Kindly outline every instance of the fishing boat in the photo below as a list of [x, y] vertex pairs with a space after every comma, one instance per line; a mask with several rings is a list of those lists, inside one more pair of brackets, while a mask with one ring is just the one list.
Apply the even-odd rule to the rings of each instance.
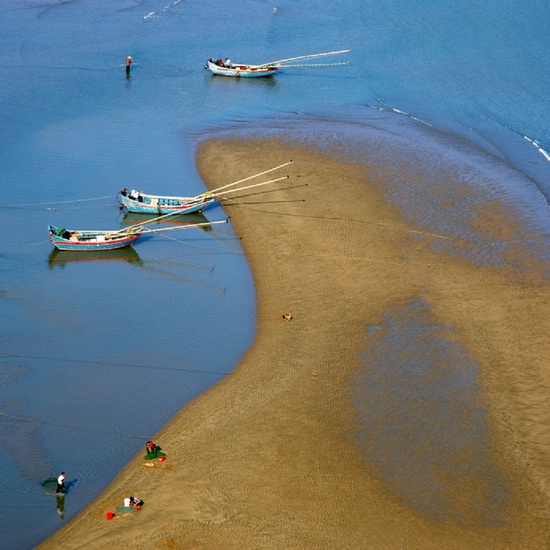
[[134, 190], [129, 190], [125, 187], [118, 193], [117, 198], [120, 208], [128, 212], [147, 214], [188, 214], [202, 212], [217, 201], [210, 193], [206, 193], [192, 197], [163, 196], [148, 194]]
[[211, 58], [206, 61], [205, 69], [209, 69], [213, 74], [222, 76], [237, 77], [268, 77], [278, 72], [281, 66], [277, 64], [270, 64], [258, 66], [239, 64], [226, 64], [221, 59], [215, 60]]
[[288, 175], [279, 178], [243, 187], [236, 187], [237, 185], [287, 166], [293, 162], [290, 161], [262, 172], [223, 186], [211, 191], [192, 197], [185, 197], [153, 195], [134, 190], [129, 191], [125, 186], [118, 194], [117, 199], [121, 209], [128, 213], [153, 214], [164, 215], [168, 214], [172, 215], [198, 213], [202, 213], [205, 209], [223, 200], [228, 194], [281, 181], [288, 179]]
[[145, 229], [142, 225], [118, 230], [69, 230], [62, 227], [58, 227], [49, 225], [49, 236], [52, 243], [57, 249], [65, 251], [104, 251], [117, 249], [132, 246], [140, 237]]
[[341, 54], [350, 52], [350, 49], [306, 55], [290, 58], [272, 61], [258, 65], [237, 63], [232, 63], [228, 58], [224, 61], [220, 59], [209, 58], [203, 68], [210, 70], [215, 75], [234, 77], [268, 77], [275, 74], [285, 67], [312, 67], [342, 65], [346, 65], [350, 62], [325, 64], [324, 63], [306, 64], [297, 64], [300, 62], [312, 59]]
[[228, 223], [228, 219], [225, 220], [166, 227], [151, 229], [141, 224], [137, 224], [117, 230], [111, 231], [75, 230], [68, 230], [62, 227], [49, 226], [49, 233], [51, 241], [57, 249], [64, 251], [109, 251], [130, 246], [143, 235], [183, 229], [194, 227], [198, 228], [223, 223]]

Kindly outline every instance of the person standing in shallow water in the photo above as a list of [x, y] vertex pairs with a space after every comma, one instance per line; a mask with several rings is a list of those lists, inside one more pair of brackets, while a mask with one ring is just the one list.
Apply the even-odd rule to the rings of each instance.
[[57, 479], [57, 484], [56, 493], [66, 494], [65, 493], [65, 482], [66, 476], [65, 472], [62, 472]]
[[125, 66], [126, 68], [126, 75], [129, 76], [130, 74], [130, 69], [132, 62], [132, 57], [130, 56], [128, 56], [126, 60]]

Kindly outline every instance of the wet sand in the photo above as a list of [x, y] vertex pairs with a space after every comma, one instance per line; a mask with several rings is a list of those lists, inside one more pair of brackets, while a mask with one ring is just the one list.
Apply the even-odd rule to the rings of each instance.
[[[40, 548], [199, 548], [203, 549], [514, 548], [545, 548], [550, 544], [549, 505], [550, 443], [548, 439], [550, 378], [547, 367], [550, 293], [548, 282], [526, 266], [522, 275], [505, 269], [474, 267], [456, 257], [432, 251], [433, 237], [418, 238], [418, 228], [408, 226], [400, 214], [380, 197], [384, 174], [373, 167], [345, 163], [302, 147], [275, 140], [230, 140], [207, 141], [197, 151], [200, 175], [211, 189], [292, 159], [288, 181], [270, 193], [252, 191], [224, 206], [241, 241], [253, 272], [258, 299], [256, 340], [233, 374], [185, 407], [155, 439], [168, 454], [167, 462], [144, 468], [143, 455], [138, 456], [86, 510], [43, 544]], [[484, 473], [471, 471], [470, 483], [454, 488], [447, 494], [451, 509], [459, 511], [460, 521], [449, 515], [442, 522], [408, 505], [373, 465], [357, 443], [357, 431], [365, 430], [352, 403], [352, 376], [359, 370], [367, 326], [378, 325], [387, 309], [422, 295], [435, 319], [451, 327], [480, 368], [481, 400], [489, 428], [486, 456], [506, 491], [496, 521], [487, 521], [480, 511], [485, 505], [478, 489]], [[105, 518], [128, 495], [138, 495], [146, 504], [138, 513]], [[487, 216], [481, 231], [514, 232], [506, 218]], [[288, 311], [294, 317], [288, 322], [281, 317]]]

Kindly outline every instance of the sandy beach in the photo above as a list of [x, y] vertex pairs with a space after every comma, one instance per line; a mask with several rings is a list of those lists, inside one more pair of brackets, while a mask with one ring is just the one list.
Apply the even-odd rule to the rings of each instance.
[[[523, 264], [523, 269], [473, 266], [458, 256], [433, 251], [437, 237], [407, 224], [400, 212], [384, 200], [385, 173], [377, 167], [345, 162], [303, 146], [276, 139], [221, 139], [202, 143], [197, 156], [199, 173], [210, 189], [290, 160], [288, 181], [269, 192], [252, 191], [224, 205], [251, 265], [258, 299], [256, 340], [234, 372], [186, 407], [154, 438], [167, 454], [166, 462], [144, 467], [143, 452], [130, 463], [101, 496], [39, 548], [107, 548], [264, 549], [550, 548], [550, 413], [547, 406], [550, 389], [548, 322], [550, 288], [535, 261], [516, 249], [509, 264]], [[473, 404], [486, 422], [486, 444], [474, 452], [460, 447], [446, 459], [445, 465], [458, 464], [455, 474], [434, 467], [429, 476], [445, 498], [431, 510], [410, 504], [424, 501], [421, 488], [405, 496], [384, 471], [384, 462], [375, 462], [359, 443], [359, 432], [367, 439], [377, 431], [389, 432], [390, 423], [376, 426], [364, 420], [370, 402], [354, 406], [361, 353], [368, 347], [367, 327], [379, 327], [384, 332], [386, 312], [420, 300], [439, 326], [452, 327], [453, 336], [479, 368], [479, 395]], [[516, 238], [517, 228], [503, 206], [484, 215], [475, 230]], [[398, 453], [404, 460], [403, 478], [415, 476], [413, 443], [422, 446], [412, 433], [388, 452], [388, 461]], [[141, 511], [105, 519], [129, 495], [137, 495], [146, 502]], [[477, 468], [480, 452], [493, 473]], [[491, 496], [497, 484], [501, 489], [498, 504]], [[455, 368], [450, 360], [440, 370]], [[462, 429], [471, 430], [467, 416]]]

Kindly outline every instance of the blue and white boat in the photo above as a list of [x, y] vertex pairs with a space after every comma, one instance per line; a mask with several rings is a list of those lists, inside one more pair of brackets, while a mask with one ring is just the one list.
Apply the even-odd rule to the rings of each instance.
[[243, 187], [235, 188], [236, 185], [269, 173], [292, 164], [292, 160], [283, 164], [218, 188], [193, 197], [164, 196], [148, 194], [134, 189], [130, 190], [125, 187], [116, 195], [121, 209], [128, 213], [151, 214], [160, 216], [169, 215], [200, 213], [224, 199], [225, 195], [281, 181], [288, 179], [288, 175], [283, 177]]
[[203, 194], [191, 197], [164, 196], [148, 194], [125, 188], [122, 188], [117, 197], [121, 209], [127, 212], [158, 215], [169, 214], [182, 214], [201, 213], [209, 207], [216, 203], [216, 197], [211, 193], [207, 192]]

